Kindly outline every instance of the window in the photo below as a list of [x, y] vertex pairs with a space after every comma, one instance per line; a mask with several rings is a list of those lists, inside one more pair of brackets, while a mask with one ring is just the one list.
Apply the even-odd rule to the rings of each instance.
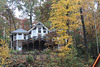
[[40, 23], [36, 25], [42, 25]]
[[41, 33], [41, 28], [38, 28], [38, 33]]
[[44, 30], [43, 33], [46, 33], [46, 30]]
[[17, 35], [21, 35], [23, 34], [19, 34]]

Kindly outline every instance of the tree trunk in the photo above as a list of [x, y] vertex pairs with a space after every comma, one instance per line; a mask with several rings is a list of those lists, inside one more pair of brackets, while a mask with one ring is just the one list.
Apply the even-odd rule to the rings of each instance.
[[83, 13], [82, 8], [81, 6], [80, 11], [80, 13], [82, 25], [83, 29], [84, 41], [85, 49], [86, 51], [85, 52], [88, 57], [88, 48], [87, 44], [86, 33], [84, 21], [84, 18], [82, 14]]
[[32, 27], [32, 10], [30, 10], [30, 19], [31, 29]]
[[31, 3], [30, 10], [30, 19], [31, 29], [32, 27], [32, 5]]
[[12, 19], [14, 26], [14, 27], [16, 31], [16, 27], [14, 19], [12, 13], [11, 14], [9, 7], [7, 10], [9, 15], [10, 23], [11, 25], [11, 19]]
[[95, 21], [94, 10], [93, 12], [93, 16], [95, 29], [96, 37], [97, 49], [97, 54], [99, 54], [99, 49], [98, 38], [97, 29]]

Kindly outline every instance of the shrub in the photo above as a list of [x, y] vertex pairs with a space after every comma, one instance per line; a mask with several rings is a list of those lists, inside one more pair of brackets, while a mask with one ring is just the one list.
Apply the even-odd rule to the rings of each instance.
[[27, 67], [25, 65], [20, 63], [18, 66], [19, 67]]
[[10, 53], [18, 53], [20, 51], [16, 50], [10, 50]]
[[47, 49], [41, 53], [45, 54], [50, 54], [51, 50], [50, 49]]
[[26, 62], [30, 64], [31, 64], [35, 61], [34, 60], [32, 55], [28, 55], [26, 58]]

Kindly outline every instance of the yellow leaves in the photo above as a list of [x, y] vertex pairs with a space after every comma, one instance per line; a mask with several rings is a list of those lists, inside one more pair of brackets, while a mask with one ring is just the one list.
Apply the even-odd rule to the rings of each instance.
[[2, 38], [0, 43], [1, 45], [5, 44], [5, 41], [3, 41]]
[[9, 63], [7, 62], [9, 62], [7, 58], [10, 57], [10, 53], [9, 55], [10, 49], [9, 51], [8, 45], [5, 41], [4, 39], [4, 42], [1, 38], [0, 45], [1, 43], [0, 50], [0, 60], [2, 60], [0, 64], [4, 65], [7, 64]]
[[[52, 25], [56, 26], [56, 25], [54, 25], [54, 23], [60, 22], [61, 24], [57, 26], [63, 26], [62, 23], [66, 25], [66, 22], [68, 22], [67, 20], [69, 20], [71, 24], [72, 22], [75, 22], [77, 19], [76, 16], [80, 14], [78, 13], [78, 6], [77, 5], [78, 5], [78, 1], [68, 0], [66, 1], [66, 0], [59, 0], [57, 3], [56, 0], [55, 0], [55, 2], [53, 2], [52, 7], [51, 7], [53, 11], [51, 13], [50, 15], [51, 17], [50, 17], [50, 21], [52, 21]], [[68, 16], [66, 14], [68, 14]], [[73, 14], [73, 13], [75, 13]], [[68, 8], [67, 8], [68, 7]], [[69, 26], [70, 26], [70, 25]], [[67, 26], [66, 26], [67, 27]], [[65, 28], [65, 27], [64, 28]]]
[[71, 50], [71, 48], [67, 47], [71, 44], [67, 44], [66, 46], [62, 46], [60, 50], [62, 52], [58, 54], [60, 55], [58, 56], [66, 57], [64, 56], [68, 55]]
[[52, 10], [50, 15], [50, 19], [48, 19], [52, 22], [51, 25], [52, 25], [51, 29], [55, 29], [58, 36], [53, 38], [55, 40], [56, 44], [61, 45], [65, 45], [67, 46], [62, 46], [61, 52], [62, 51], [61, 55], [63, 55], [63, 56], [71, 50], [72, 49], [68, 47], [73, 44], [71, 34], [69, 36], [69, 33], [73, 31], [75, 29], [81, 27], [80, 14], [80, 7], [82, 7], [85, 13], [83, 13], [86, 27], [88, 25], [94, 26], [92, 25], [94, 25], [92, 20], [94, 20], [90, 18], [92, 18], [92, 15], [90, 11], [93, 9], [90, 9], [94, 6], [93, 4], [93, 0], [57, 0], [59, 1], [55, 0], [51, 3], [53, 3], [51, 7]]
[[[72, 41], [71, 36], [68, 35], [67, 30], [72, 30], [73, 26], [75, 28], [76, 25], [73, 25], [77, 22], [76, 19], [77, 21], [77, 17], [75, 17], [79, 14], [77, 8], [78, 10], [78, 6], [76, 5], [78, 5], [78, 1], [73, 0], [75, 1], [71, 0], [58, 0], [60, 1], [55, 0], [51, 2], [54, 4], [51, 5], [52, 11], [50, 15], [51, 16], [49, 20], [52, 21], [52, 25], [51, 29], [55, 29], [57, 34], [58, 34], [58, 37], [55, 37], [53, 38], [56, 43], [56, 44], [61, 45], [67, 44], [65, 45], [67, 46], [62, 46], [61, 52], [62, 51], [66, 53], [67, 53], [71, 50], [68, 46], [72, 44]], [[68, 43], [67, 41], [68, 39]], [[74, 24], [73, 23], [74, 21]]]

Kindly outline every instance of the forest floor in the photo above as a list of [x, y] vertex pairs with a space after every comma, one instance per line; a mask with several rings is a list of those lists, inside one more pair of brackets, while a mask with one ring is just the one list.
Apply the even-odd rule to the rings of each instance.
[[[78, 60], [78, 62], [76, 61], [70, 60], [69, 61], [69, 57], [66, 61], [66, 62], [62, 60], [65, 60], [66, 58], [65, 59], [61, 59], [61, 57], [59, 57], [57, 53], [55, 54], [50, 54], [47, 52], [29, 52], [27, 53], [12, 53], [11, 56], [10, 60], [11, 62], [8, 67], [67, 67], [65, 66], [72, 67], [69, 65], [73, 65], [75, 67], [81, 67], [79, 66], [84, 67], [90, 67], [93, 63], [94, 62], [87, 63], [89, 62], [85, 62], [84, 60]], [[76, 63], [77, 62], [77, 65]]]

